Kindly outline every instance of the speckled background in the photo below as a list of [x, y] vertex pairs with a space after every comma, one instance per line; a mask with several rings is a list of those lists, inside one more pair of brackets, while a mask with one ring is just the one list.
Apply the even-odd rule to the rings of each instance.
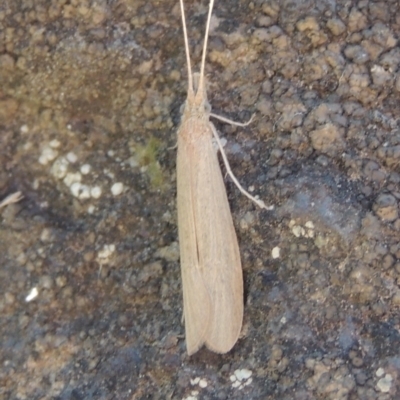
[[[214, 112], [243, 122], [255, 112], [256, 120], [247, 128], [235, 128], [216, 122], [234, 173], [243, 185], [275, 210], [259, 210], [239, 192], [227, 176], [226, 185], [242, 254], [245, 285], [245, 315], [242, 336], [230, 354], [216, 355], [204, 349], [189, 358], [185, 350], [176, 219], [175, 143], [181, 105], [185, 100], [187, 74], [178, 1], [110, 0], [1, 0], [0, 8], [0, 200], [19, 190], [25, 198], [0, 209], [0, 399], [30, 400], [135, 399], [397, 399], [400, 395], [400, 216], [400, 68], [400, 1], [300, 0], [296, 1], [216, 0], [207, 61], [208, 93]], [[192, 59], [199, 64], [208, 1], [186, 1]]]

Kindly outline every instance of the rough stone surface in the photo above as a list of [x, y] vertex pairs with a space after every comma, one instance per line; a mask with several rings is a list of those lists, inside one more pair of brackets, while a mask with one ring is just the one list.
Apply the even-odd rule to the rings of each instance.
[[[400, 10], [399, 1], [239, 0], [215, 3], [206, 66], [209, 99], [215, 113], [244, 122], [255, 112], [253, 123], [243, 129], [216, 122], [232, 168], [242, 185], [275, 209], [259, 210], [226, 178], [226, 187], [239, 240], [245, 280], [245, 316], [241, 337], [230, 354], [218, 355], [203, 349], [189, 359], [185, 351], [176, 213], [175, 143], [181, 104], [185, 101], [187, 74], [178, 1], [151, 2], [144, 0], [18, 0], [0, 2], [0, 201], [19, 190], [24, 198], [0, 207], [0, 399], [30, 400], [127, 399], [364, 399], [400, 399], [400, 244], [400, 128], [400, 52], [399, 48]], [[193, 69], [198, 70], [208, 1], [185, 2]]]

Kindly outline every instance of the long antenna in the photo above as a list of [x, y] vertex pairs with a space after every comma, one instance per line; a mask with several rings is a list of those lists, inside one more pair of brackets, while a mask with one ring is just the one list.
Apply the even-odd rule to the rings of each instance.
[[182, 21], [184, 37], [185, 46], [185, 50], [187, 62], [188, 74], [188, 92], [193, 92], [193, 81], [190, 56], [189, 48], [187, 31], [185, 17], [184, 7], [183, 0], [180, 0], [181, 12]]
[[202, 58], [201, 65], [200, 76], [199, 81], [198, 88], [202, 90], [203, 89], [204, 81], [205, 62], [207, 46], [210, 26], [211, 18], [214, 2], [214, 0], [210, 0], [209, 6], [209, 10], [208, 15], [206, 27], [205, 36], [203, 48]]

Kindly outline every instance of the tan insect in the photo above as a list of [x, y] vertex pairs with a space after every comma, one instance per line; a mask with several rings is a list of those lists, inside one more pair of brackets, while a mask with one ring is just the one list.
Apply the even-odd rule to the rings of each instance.
[[217, 353], [225, 353], [231, 350], [239, 337], [243, 316], [243, 288], [242, 269], [238, 244], [223, 179], [218, 160], [212, 141], [213, 135], [217, 142], [229, 175], [241, 191], [261, 207], [265, 207], [263, 202], [254, 198], [242, 188], [230, 169], [228, 162], [215, 128], [209, 120], [210, 116], [240, 126], [249, 124], [239, 124], [213, 114], [207, 99], [204, 72], [208, 35], [214, 0], [210, 0], [201, 64], [200, 74], [192, 74], [183, 1], [180, 0], [188, 73], [188, 91], [181, 123], [178, 132], [177, 176], [177, 192], [178, 224], [186, 338], [187, 351], [190, 356], [204, 346]]

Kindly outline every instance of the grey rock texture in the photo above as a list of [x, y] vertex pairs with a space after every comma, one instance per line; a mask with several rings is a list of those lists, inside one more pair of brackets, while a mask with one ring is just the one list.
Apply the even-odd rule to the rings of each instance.
[[[185, 351], [176, 216], [175, 145], [181, 105], [185, 99], [187, 74], [178, 1], [132, 0], [14, 0], [0, 3], [0, 200], [19, 190], [25, 198], [0, 208], [0, 399], [31, 400], [132, 399], [329, 399], [395, 399], [400, 397], [400, 216], [400, 68], [400, 5], [398, 1], [258, 0], [216, 1], [206, 65], [210, 101], [214, 112], [242, 122], [255, 113], [255, 121], [244, 129], [216, 122], [234, 173], [243, 185], [275, 209], [261, 211], [241, 195], [227, 176], [226, 183], [241, 250], [245, 283], [245, 317], [242, 336], [230, 354], [218, 355], [203, 349], [189, 359]], [[199, 65], [207, 6], [207, 1], [186, 2], [193, 65]]]

